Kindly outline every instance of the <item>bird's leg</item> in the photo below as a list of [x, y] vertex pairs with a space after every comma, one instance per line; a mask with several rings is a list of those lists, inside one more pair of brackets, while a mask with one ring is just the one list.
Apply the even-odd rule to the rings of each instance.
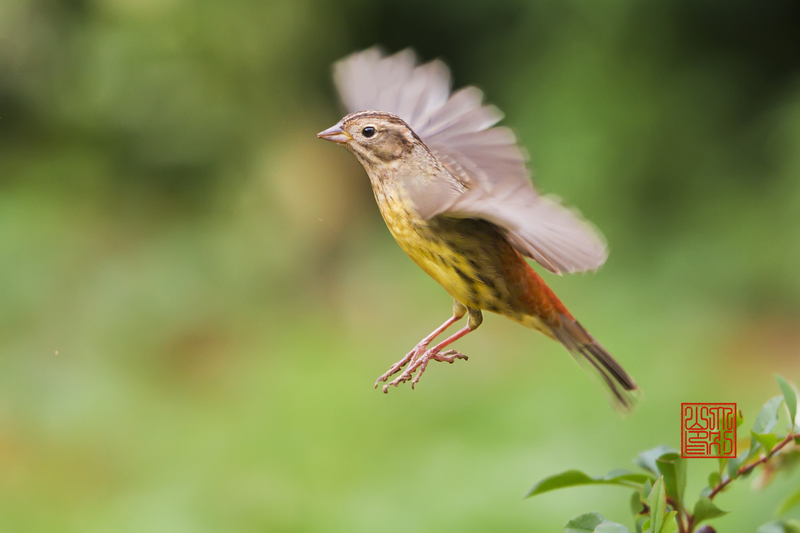
[[460, 319], [467, 313], [467, 308], [458, 301], [454, 300], [453, 311], [453, 316], [446, 321], [418, 343], [407, 355], [390, 367], [388, 371], [378, 378], [375, 384], [376, 389], [381, 382], [385, 382], [390, 377], [402, 369], [407, 363], [414, 363], [416, 358], [425, 353], [428, 346], [435, 338]]
[[440, 353], [443, 348], [451, 344], [477, 328], [482, 322], [482, 314], [480, 310], [469, 308], [469, 320], [466, 326], [431, 349], [426, 351], [409, 364], [405, 371], [397, 378], [383, 387], [384, 392], [388, 392], [389, 385], [397, 386], [401, 383], [411, 380], [414, 372], [419, 370], [416, 376], [414, 376], [411, 385], [413, 389], [426, 369], [430, 360], [452, 363], [457, 359], [468, 359], [466, 356], [454, 350], [449, 350], [443, 353]]

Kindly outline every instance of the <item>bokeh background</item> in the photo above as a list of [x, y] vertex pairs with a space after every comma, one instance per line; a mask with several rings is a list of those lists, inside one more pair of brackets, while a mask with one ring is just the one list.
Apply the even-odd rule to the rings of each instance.
[[[623, 489], [586, 488], [521, 499], [539, 478], [573, 467], [597, 474], [629, 465], [634, 454], [660, 443], [680, 446], [679, 404], [688, 401], [736, 401], [750, 422], [765, 399], [777, 393], [772, 373], [800, 379], [800, 8], [796, 1], [565, 2], [510, 0], [271, 2], [185, 0], [3, 0], [0, 4], [0, 529], [7, 532], [558, 531], [570, 517], [592, 509], [629, 525], [628, 496]], [[315, 137], [341, 116], [329, 74], [332, 61], [377, 42], [392, 52], [412, 45], [425, 60], [441, 57], [452, 67], [456, 86], [477, 84], [500, 109], [529, 151], [537, 185], [578, 207], [606, 233], [611, 259], [596, 275], [545, 278], [582, 322], [636, 376], [646, 400], [623, 421], [559, 345], [491, 314], [479, 331], [459, 343], [470, 362], [432, 366], [416, 391], [401, 387], [385, 396], [372, 389], [374, 379], [450, 313], [451, 299], [403, 254], [384, 227], [363, 171], [350, 154]], [[776, 500], [800, 480], [796, 474], [754, 494], [746, 483], [718, 499], [719, 506], [736, 511], [718, 522], [720, 531], [751, 531], [771, 518]], [[692, 460], [689, 492], [696, 495], [712, 464]]]

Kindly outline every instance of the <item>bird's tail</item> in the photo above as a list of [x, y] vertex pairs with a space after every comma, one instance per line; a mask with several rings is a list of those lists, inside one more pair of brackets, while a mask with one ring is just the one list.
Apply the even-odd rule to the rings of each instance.
[[634, 406], [639, 396], [639, 390], [633, 379], [605, 349], [586, 330], [579, 322], [568, 316], [560, 314], [560, 326], [550, 328], [552, 335], [565, 346], [582, 367], [586, 369], [591, 374], [598, 376], [610, 394], [610, 400], [615, 408], [628, 413]]

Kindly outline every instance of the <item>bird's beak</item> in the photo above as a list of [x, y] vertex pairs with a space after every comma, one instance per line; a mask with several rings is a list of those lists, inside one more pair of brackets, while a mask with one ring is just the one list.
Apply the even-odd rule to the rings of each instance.
[[352, 140], [352, 137], [342, 129], [342, 124], [341, 122], [317, 134], [319, 138], [342, 144], [346, 143]]

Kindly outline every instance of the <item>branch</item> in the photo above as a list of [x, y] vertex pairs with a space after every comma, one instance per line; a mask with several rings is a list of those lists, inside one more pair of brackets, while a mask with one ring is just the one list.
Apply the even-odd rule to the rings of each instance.
[[676, 518], [678, 533], [686, 533], [688, 529], [684, 528], [683, 517], [684, 512], [688, 517], [688, 512], [683, 509], [682, 506], [679, 507], [672, 498], [668, 497], [667, 496], [666, 501], [673, 509], [677, 511]]
[[[786, 438], [772, 448], [770, 452], [766, 454], [758, 460], [746, 466], [743, 466], [738, 469], [738, 477], [751, 471], [756, 467], [766, 462], [785, 446], [795, 438], [799, 436], [798, 434], [790, 433]], [[710, 501], [729, 484], [735, 478], [729, 477], [724, 480], [721, 479], [713, 489], [708, 497]]]

